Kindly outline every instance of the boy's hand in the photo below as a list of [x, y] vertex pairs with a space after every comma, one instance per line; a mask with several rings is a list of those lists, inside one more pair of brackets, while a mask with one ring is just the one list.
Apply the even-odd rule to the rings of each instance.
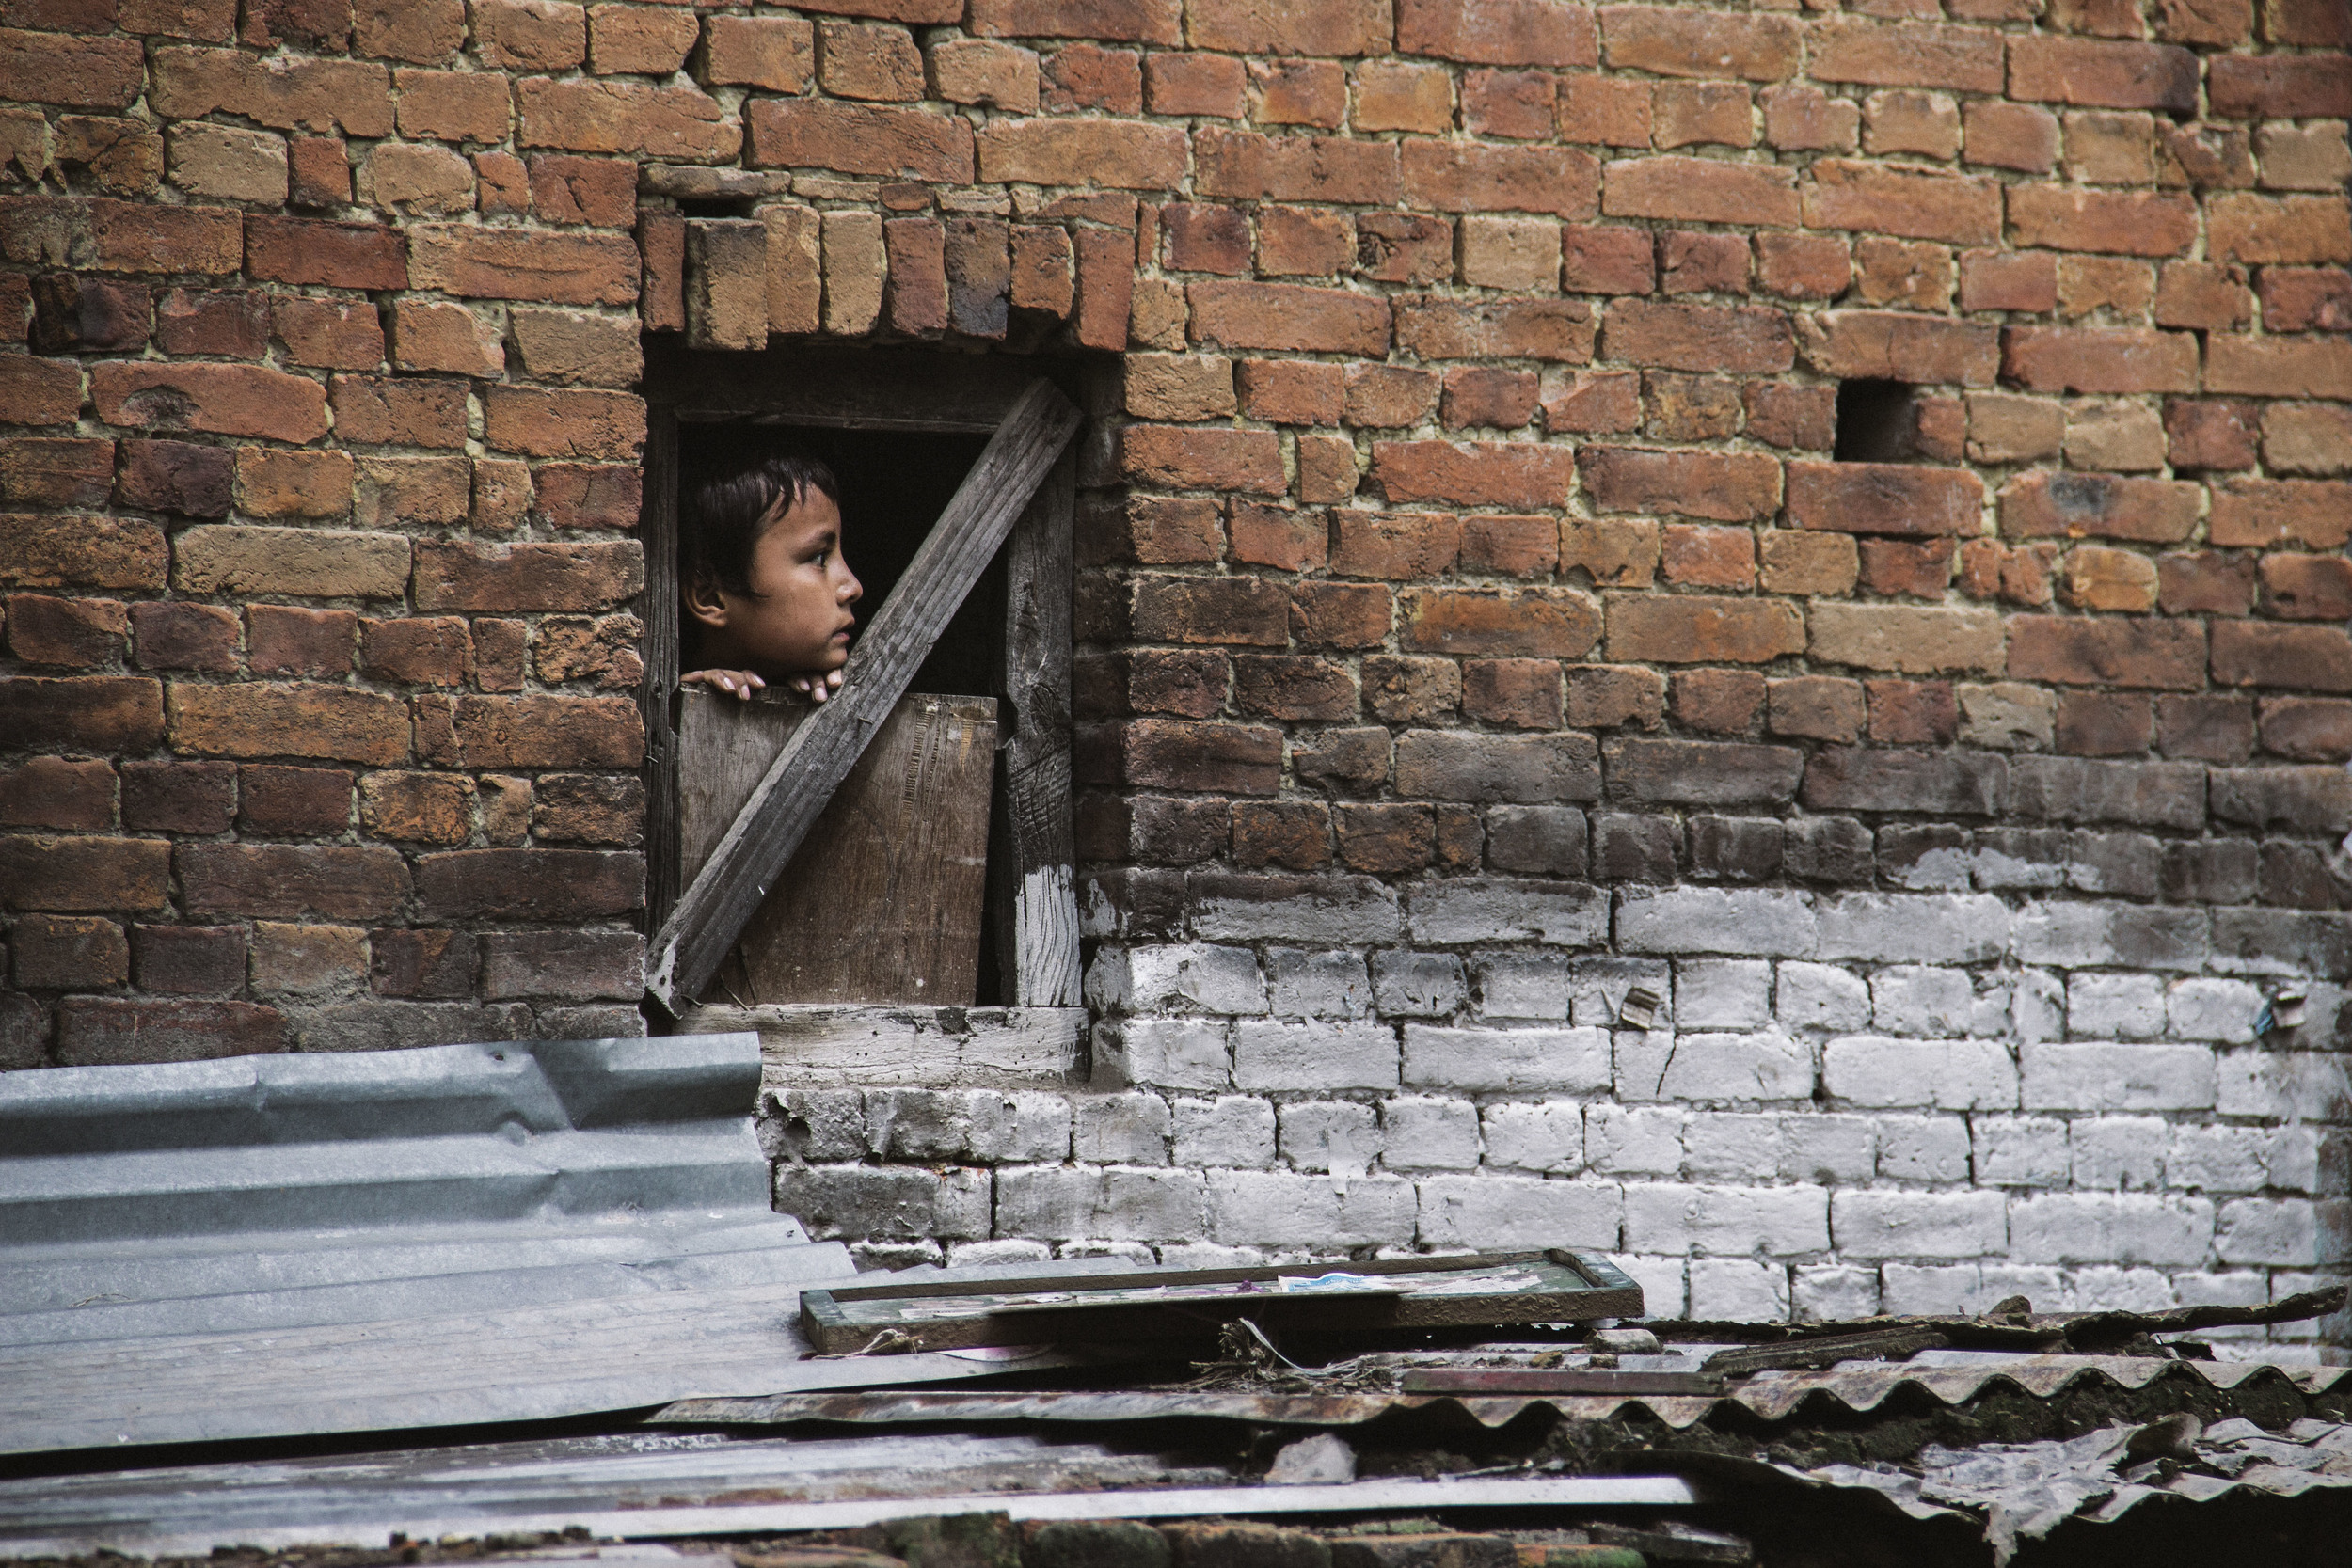
[[840, 689], [843, 679], [843, 671], [837, 669], [828, 672], [814, 673], [791, 677], [787, 684], [789, 689], [799, 693], [813, 705], [820, 705]]
[[756, 673], [747, 670], [712, 669], [691, 672], [681, 676], [681, 684], [705, 684], [734, 695], [747, 703], [755, 690], [764, 689], [767, 683]]

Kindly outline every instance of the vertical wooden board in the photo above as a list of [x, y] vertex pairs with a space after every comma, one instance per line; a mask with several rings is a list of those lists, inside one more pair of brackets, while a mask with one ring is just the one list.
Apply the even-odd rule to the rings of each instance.
[[[899, 1002], [964, 1006], [975, 1002], [991, 781], [996, 729], [993, 699], [911, 695], [898, 704], [744, 929], [709, 996], [756, 1005]], [[787, 738], [812, 710], [782, 704], [692, 692], [686, 699], [683, 848], [690, 872], [706, 860]]]
[[1075, 454], [1065, 451], [1014, 527], [1006, 546], [1008, 577], [1004, 646], [1004, 682], [1009, 708], [991, 911], [1000, 966], [1009, 980], [1008, 1004], [1025, 1006], [1079, 1006], [1080, 975], [1071, 794], [1073, 526]]
[[673, 701], [681, 671], [677, 432], [675, 411], [665, 404], [648, 405], [641, 533], [645, 553], [645, 588], [639, 597], [640, 617], [644, 629], [644, 672], [638, 693], [646, 745], [643, 771], [646, 794], [647, 910], [649, 928], [660, 929], [691, 871], [680, 874], [678, 856], [678, 738], [672, 722]]

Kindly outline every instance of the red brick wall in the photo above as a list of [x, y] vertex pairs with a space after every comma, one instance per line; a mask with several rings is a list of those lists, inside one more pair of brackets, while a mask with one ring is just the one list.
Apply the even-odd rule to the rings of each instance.
[[[2352, 282], [2345, 201], [2352, 31], [2342, 0], [1898, 0], [1848, 13], [1474, 0], [830, 0], [806, 9], [476, 0], [10, 0], [0, 42], [0, 592], [1, 1064], [88, 1063], [632, 1027], [642, 898], [637, 539], [640, 326], [740, 346], [796, 332], [1127, 355], [1089, 451], [1081, 534], [1081, 838], [1114, 931], [1145, 936], [1179, 919], [1188, 871], [1286, 899], [1302, 875], [1404, 879], [1483, 869], [1658, 880], [1807, 875], [1729, 864], [1684, 817], [1719, 787], [1768, 816], [1844, 815], [1876, 849], [1828, 881], [1901, 883], [1906, 813], [1929, 811], [1979, 833], [2086, 821], [2163, 833], [2140, 898], [2335, 911], [2352, 715]], [[2203, 825], [1971, 792], [1983, 757], [2025, 751], [2215, 768]], [[1661, 824], [1547, 864], [1497, 846], [1489, 802], [1599, 800]], [[1836, 381], [1850, 376], [1916, 383], [1905, 465], [1831, 463]], [[726, 166], [739, 221], [688, 221], [638, 178], [645, 164]], [[2334, 938], [2295, 924], [2274, 939], [2324, 968]]]

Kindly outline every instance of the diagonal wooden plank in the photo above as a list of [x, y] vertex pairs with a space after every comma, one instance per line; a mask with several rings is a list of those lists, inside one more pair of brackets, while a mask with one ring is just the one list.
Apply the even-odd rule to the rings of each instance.
[[681, 897], [651, 942], [646, 995], [674, 1018], [700, 993], [840, 784], [905, 691], [916, 670], [1078, 429], [1082, 415], [1052, 385], [1041, 379], [1012, 407], [854, 650], [840, 692], [796, 729], [733, 825]]

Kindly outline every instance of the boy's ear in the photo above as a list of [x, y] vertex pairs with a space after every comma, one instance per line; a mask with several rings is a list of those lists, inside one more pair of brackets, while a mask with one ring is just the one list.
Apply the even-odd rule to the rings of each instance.
[[724, 597], [715, 583], [707, 578], [697, 576], [688, 578], [683, 594], [684, 608], [689, 615], [704, 625], [716, 628], [723, 627], [728, 623], [729, 611]]

